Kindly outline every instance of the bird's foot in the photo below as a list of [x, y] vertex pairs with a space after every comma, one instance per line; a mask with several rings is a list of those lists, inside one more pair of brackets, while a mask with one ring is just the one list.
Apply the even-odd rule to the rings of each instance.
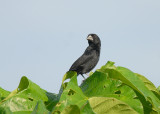
[[80, 75], [85, 79], [85, 76], [84, 78], [83, 74]]

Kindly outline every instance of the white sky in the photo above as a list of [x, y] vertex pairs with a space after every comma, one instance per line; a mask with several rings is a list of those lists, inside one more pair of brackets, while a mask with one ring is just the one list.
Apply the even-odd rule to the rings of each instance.
[[[108, 60], [116, 62], [116, 66], [122, 66], [128, 68], [133, 71], [141, 74], [145, 76], [157, 86], [160, 86], [160, 7], [160, 0], [86, 0], [77, 1], [73, 0], [25, 0], [1, 0], [0, 3], [0, 87], [11, 91], [17, 88], [21, 77], [24, 75], [44, 89], [50, 92], [58, 93], [61, 84], [62, 78], [65, 73], [76, 59], [83, 53], [88, 44], [86, 38], [89, 33], [97, 33], [102, 42], [102, 48], [100, 61], [94, 70], [99, 68], [107, 62]], [[78, 76], [79, 82], [82, 80], [81, 76]]]

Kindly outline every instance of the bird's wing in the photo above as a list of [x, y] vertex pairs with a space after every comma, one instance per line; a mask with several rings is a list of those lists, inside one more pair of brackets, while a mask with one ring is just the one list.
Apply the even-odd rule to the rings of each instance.
[[76, 70], [75, 71], [81, 68], [79, 67], [83, 67], [84, 64], [88, 62], [86, 61], [88, 61], [93, 58], [93, 55], [91, 54], [87, 54], [85, 53], [75, 61], [71, 67], [70, 70], [74, 70], [72, 71]]

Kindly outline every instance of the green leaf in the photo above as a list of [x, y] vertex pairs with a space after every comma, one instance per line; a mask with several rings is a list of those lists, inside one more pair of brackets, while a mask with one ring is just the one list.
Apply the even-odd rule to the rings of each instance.
[[62, 82], [62, 86], [64, 82], [64, 81], [71, 78], [76, 75], [78, 74], [74, 71], [68, 71], [63, 77]]
[[16, 113], [21, 112], [25, 113], [23, 112], [33, 111], [34, 108], [39, 100], [48, 101], [48, 99], [46, 95], [46, 91], [42, 89], [37, 85], [28, 79], [26, 78], [28, 77], [23, 76], [21, 79], [20, 83], [17, 89], [12, 92], [1, 102], [0, 106], [2, 107], [9, 108], [12, 112]]
[[31, 114], [32, 111], [16, 111], [18, 112], [13, 112], [13, 114]]
[[117, 69], [115, 70], [119, 71], [122, 75], [120, 76], [123, 76], [127, 79], [129, 83], [125, 83], [127, 84], [136, 90], [144, 96], [146, 100], [148, 100], [153, 106], [153, 111], [155, 107], [155, 110], [160, 113], [160, 100], [151, 92], [153, 91], [150, 91], [140, 79], [131, 71], [125, 68], [121, 67], [117, 67]]
[[158, 93], [157, 89], [153, 83], [143, 76], [137, 73], [134, 73], [140, 78], [138, 79], [142, 80], [147, 88], [152, 91], [157, 91]]
[[10, 92], [5, 90], [0, 87], [0, 102], [7, 97], [10, 93]]
[[[101, 70], [105, 69], [104, 70], [107, 68], [116, 69], [116, 66], [114, 65], [115, 63], [116, 62], [108, 61], [105, 65], [101, 67]], [[105, 71], [104, 73], [106, 73]]]
[[36, 84], [34, 83], [26, 77], [24, 75], [21, 79], [20, 83], [18, 87], [18, 93], [22, 95], [23, 94], [28, 96], [29, 98], [39, 100], [48, 101], [48, 99], [46, 95], [46, 91], [42, 89]]
[[0, 102], [1, 105], [4, 101], [5, 101], [12, 97], [18, 93], [18, 89], [16, 89], [10, 93], [7, 97]]
[[137, 75], [128, 69], [123, 67], [111, 68], [110, 66], [109, 68], [107, 67], [104, 68], [104, 66], [101, 70], [100, 68], [99, 71], [108, 73], [109, 77], [120, 80], [124, 83], [131, 87], [135, 90], [137, 91], [144, 96], [146, 100], [150, 102], [153, 106], [153, 110], [157, 110], [155, 111], [160, 112], [160, 100], [147, 88], [143, 82], [143, 81], [140, 80]]
[[75, 76], [71, 78], [70, 82], [68, 82], [68, 84], [66, 88], [64, 89], [60, 99], [59, 104], [58, 102], [56, 106], [53, 111], [54, 112], [62, 112], [67, 106], [72, 105], [76, 105], [80, 108], [86, 103], [88, 98], [83, 94], [82, 90], [78, 87], [77, 81], [77, 77], [75, 74]]
[[137, 73], [135, 73], [139, 78], [140, 79], [144, 82], [145, 86], [151, 91], [154, 92], [152, 93], [156, 95], [154, 96], [158, 96], [157, 97], [160, 101], [160, 93], [153, 83], [143, 76]]
[[153, 111], [152, 107], [153, 108], [151, 103], [145, 99], [145, 97], [141, 94], [139, 92], [135, 91], [137, 95], [137, 100], [138, 98], [141, 102], [143, 106], [144, 114], [151, 114], [152, 110]]
[[53, 93], [47, 92], [46, 91], [47, 98], [48, 96], [48, 100], [49, 101], [45, 102], [46, 107], [49, 111], [53, 111], [52, 110], [57, 103], [58, 103], [60, 98], [59, 97], [58, 95]]
[[129, 106], [123, 102], [120, 101], [114, 98], [100, 97], [91, 97], [93, 98], [89, 98], [89, 102], [95, 113], [96, 112], [98, 114], [106, 114], [104, 113], [111, 114], [139, 114]]
[[95, 114], [91, 107], [89, 102], [87, 101], [81, 108], [81, 114]]
[[70, 105], [68, 106], [63, 110], [61, 114], [80, 114], [80, 110], [78, 106], [76, 105]]
[[29, 112], [27, 111], [31, 112], [34, 108], [36, 104], [36, 102], [34, 101], [30, 101], [29, 98], [28, 100], [26, 96], [14, 96], [12, 97], [6, 101], [1, 104], [1, 107], [5, 108], [9, 108], [12, 112], [16, 113], [21, 112]]
[[89, 75], [90, 77], [93, 73], [91, 70], [89, 73]]
[[38, 102], [33, 111], [31, 114], [49, 114], [49, 112], [46, 108], [42, 100], [38, 101]]
[[80, 86], [84, 94], [88, 97], [113, 97], [122, 101], [129, 105], [131, 107], [139, 113], [143, 114], [143, 107], [139, 99], [136, 98], [137, 96], [133, 89], [126, 85], [121, 82], [121, 81], [113, 79], [108, 77], [106, 73], [103, 73], [96, 71], [93, 75], [86, 79]]
[[10, 110], [9, 108], [0, 107], [0, 114], [13, 114]]

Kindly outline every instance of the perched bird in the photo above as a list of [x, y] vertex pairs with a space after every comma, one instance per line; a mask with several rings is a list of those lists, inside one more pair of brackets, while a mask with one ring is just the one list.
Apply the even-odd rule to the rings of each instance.
[[101, 47], [101, 42], [99, 38], [96, 34], [89, 34], [87, 38], [89, 46], [86, 49], [82, 56], [79, 57], [73, 64], [69, 70], [70, 71], [76, 71], [77, 73], [77, 77], [80, 73], [84, 79], [83, 73], [84, 74], [85, 74], [91, 71], [97, 64], [99, 60]]

